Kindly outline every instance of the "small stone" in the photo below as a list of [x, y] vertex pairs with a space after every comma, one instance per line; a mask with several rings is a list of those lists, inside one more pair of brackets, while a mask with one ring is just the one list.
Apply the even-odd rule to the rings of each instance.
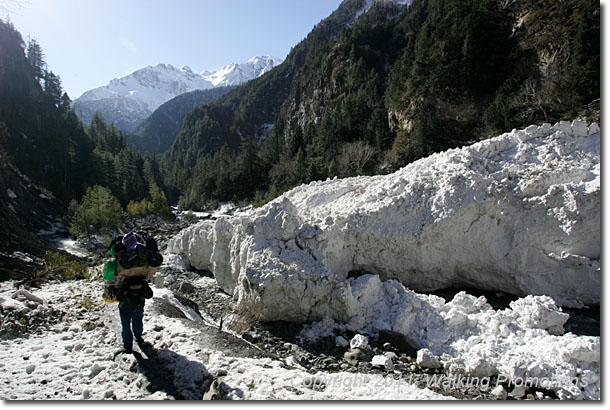
[[354, 348], [356, 349], [351, 349], [344, 354], [344, 360], [353, 366], [357, 365], [358, 361], [367, 361], [371, 360], [372, 356], [372, 351], [358, 348]]
[[393, 352], [385, 352], [384, 355], [385, 356], [389, 358], [393, 361], [398, 360], [398, 359], [397, 355]]
[[492, 397], [497, 400], [506, 400], [507, 396], [507, 393], [503, 385], [497, 385], [490, 393]]
[[593, 122], [589, 127], [588, 134], [591, 135], [600, 132], [600, 129], [599, 125], [595, 122]]
[[36, 366], [33, 364], [31, 364], [27, 366], [25, 370], [27, 374], [31, 374], [35, 370]]
[[247, 341], [252, 343], [256, 343], [260, 341], [260, 336], [254, 332], [252, 331], [246, 331], [242, 336], [243, 339]]
[[514, 398], [521, 398], [525, 396], [525, 387], [523, 386], [515, 386], [509, 395]]
[[182, 282], [179, 287], [179, 291], [183, 293], [188, 293], [186, 294], [193, 292], [195, 289], [195, 285], [194, 287], [191, 283], [184, 281], [186, 282]]

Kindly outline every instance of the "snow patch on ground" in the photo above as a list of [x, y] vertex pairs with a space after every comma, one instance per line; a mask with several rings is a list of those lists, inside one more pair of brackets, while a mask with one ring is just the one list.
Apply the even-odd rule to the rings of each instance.
[[[430, 400], [453, 399], [435, 393], [428, 389], [420, 389], [408, 382], [378, 375], [361, 375], [344, 372], [312, 375], [302, 370], [291, 367], [280, 360], [233, 357], [201, 345], [201, 329], [194, 326], [185, 326], [184, 320], [151, 313], [151, 307], [147, 305], [144, 318], [144, 338], [152, 343], [154, 355], [147, 355], [151, 350], [142, 349], [138, 356], [121, 353], [120, 323], [117, 305], [101, 302], [103, 284], [99, 279], [47, 284], [23, 297], [17, 296], [12, 282], [3, 282], [0, 286], [0, 312], [6, 313], [10, 310], [32, 310], [33, 298], [43, 301], [34, 308], [42, 311], [51, 309], [64, 315], [64, 319], [49, 329], [30, 336], [0, 340], [0, 399], [5, 400], [165, 400], [174, 398], [168, 390], [186, 399], [200, 400], [205, 377], [222, 376], [225, 399], [264, 400], [272, 399], [315, 400], [333, 399], [348, 400]], [[149, 374], [151, 361], [163, 363], [166, 374], [160, 376], [172, 381], [173, 386], [154, 386]], [[153, 287], [155, 296], [173, 304], [184, 312], [188, 310], [175, 299], [167, 289]]]

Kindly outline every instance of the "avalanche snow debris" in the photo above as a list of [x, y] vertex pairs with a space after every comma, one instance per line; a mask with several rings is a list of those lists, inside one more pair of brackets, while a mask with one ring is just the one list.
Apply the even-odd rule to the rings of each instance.
[[390, 371], [394, 369], [394, 365], [391, 358], [388, 357], [384, 355], [374, 355], [371, 361], [371, 365], [374, 367], [380, 367]]
[[[317, 321], [303, 330], [302, 337], [312, 341], [337, 329], [372, 335], [385, 331], [399, 332], [433, 353], [449, 371], [481, 375], [536, 376], [558, 381], [552, 388], [568, 397], [599, 398], [599, 381], [582, 386], [562, 382], [584, 370], [599, 375], [600, 338], [561, 335], [567, 317], [558, 306], [578, 307], [600, 303], [600, 261], [601, 247], [600, 134], [598, 125], [566, 121], [518, 130], [462, 148], [431, 155], [389, 175], [327, 180], [297, 187], [263, 207], [238, 215], [199, 223], [181, 232], [168, 244], [168, 252], [184, 255], [193, 267], [212, 271], [220, 288], [233, 295], [238, 304], [258, 310], [266, 320]], [[415, 293], [460, 286], [473, 287], [524, 296], [505, 310], [493, 310], [486, 300], [461, 293], [448, 302], [440, 297]], [[371, 273], [356, 277], [347, 277], [353, 271]]]
[[429, 368], [437, 369], [442, 367], [439, 358], [432, 353], [429, 349], [424, 348], [419, 350], [417, 354], [416, 362], [419, 366]]
[[363, 349], [367, 349], [369, 346], [369, 342], [368, 337], [364, 336], [360, 334], [357, 334], [351, 339], [350, 344], [350, 348], [353, 349], [358, 348]]

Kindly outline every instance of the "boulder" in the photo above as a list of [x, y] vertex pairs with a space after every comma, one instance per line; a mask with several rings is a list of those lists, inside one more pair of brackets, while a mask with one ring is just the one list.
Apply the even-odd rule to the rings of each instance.
[[365, 362], [369, 362], [372, 358], [373, 354], [372, 350], [366, 349], [354, 348], [344, 353], [344, 360], [353, 366], [355, 366], [361, 361]]

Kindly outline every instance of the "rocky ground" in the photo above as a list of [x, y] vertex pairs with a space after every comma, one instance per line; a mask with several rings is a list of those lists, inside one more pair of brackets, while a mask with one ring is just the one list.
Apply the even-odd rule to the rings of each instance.
[[[281, 322], [265, 323], [237, 321], [234, 325], [241, 331], [240, 336], [260, 350], [260, 353], [275, 358], [290, 358], [294, 366], [300, 367], [311, 373], [344, 371], [356, 374], [377, 374], [411, 382], [422, 388], [427, 387], [431, 390], [441, 394], [467, 400], [551, 400], [557, 398], [554, 392], [544, 389], [509, 389], [507, 384], [503, 389], [494, 390], [497, 380], [491, 377], [488, 386], [469, 383], [467, 379], [461, 379], [447, 373], [441, 368], [437, 368], [417, 360], [417, 351], [399, 336], [390, 332], [381, 334], [379, 339], [370, 339], [368, 349], [352, 349], [347, 345], [342, 346], [337, 343], [336, 336], [341, 336], [347, 341], [357, 335], [350, 333], [325, 337], [313, 344], [305, 343], [298, 337], [304, 326], [291, 323]], [[231, 331], [231, 324], [226, 321], [232, 316], [231, 297], [225, 293], [214, 283], [210, 281], [206, 287], [192, 286], [203, 276], [208, 277], [210, 272], [167, 272], [167, 285], [183, 304], [190, 306], [219, 324], [222, 319], [225, 329]], [[381, 365], [373, 365], [371, 359], [378, 354], [390, 358], [392, 365], [389, 369]], [[444, 383], [430, 382], [441, 379]]]
[[[357, 376], [378, 375], [408, 382], [422, 388], [427, 388], [442, 395], [465, 400], [552, 400], [557, 398], [553, 390], [513, 388], [492, 378], [487, 385], [469, 382], [469, 380], [448, 374], [434, 363], [417, 356], [417, 348], [408, 339], [390, 332], [381, 333], [377, 339], [370, 338], [367, 343], [353, 343], [361, 337], [349, 331], [324, 337], [313, 343], [305, 343], [300, 336], [304, 325], [283, 322], [263, 323], [244, 312], [237, 316], [232, 307], [232, 298], [218, 287], [211, 272], [177, 269], [170, 265], [163, 265], [157, 274], [161, 279], [159, 286], [169, 290], [181, 305], [192, 309], [202, 320], [193, 320], [165, 298], [155, 298], [149, 314], [177, 318], [185, 325], [198, 333], [197, 344], [222, 352], [228, 356], [250, 358], [268, 358], [282, 362], [288, 368], [299, 369], [312, 375], [312, 388], [322, 391], [326, 388], [325, 381], [314, 375], [329, 375], [344, 372]], [[78, 319], [81, 330], [89, 331], [105, 326], [101, 320], [87, 319], [93, 309], [99, 309], [90, 297], [75, 301], [80, 304], [76, 310], [67, 310], [50, 306], [46, 309], [36, 308], [41, 304], [23, 289], [12, 296], [30, 305], [32, 309], [20, 310], [5, 308], [0, 312], [2, 321], [0, 339], [9, 340], [20, 337], [40, 335], [47, 330]], [[132, 365], [137, 365], [146, 376], [149, 392], [158, 391], [157, 385], [174, 385], [167, 380], [173, 373], [159, 361], [153, 360], [159, 352], [153, 339], [152, 345], [144, 346]], [[168, 239], [194, 221], [177, 218], [174, 222], [151, 219], [134, 223], [135, 229], [148, 232], [158, 240], [161, 250], [165, 248]], [[101, 265], [107, 254], [101, 239], [78, 244], [88, 252], [87, 257], [81, 259], [91, 265]], [[576, 329], [582, 328], [586, 332], [599, 332], [599, 310], [582, 315], [578, 312], [572, 312], [583, 320], [571, 325]], [[165, 393], [176, 399], [189, 398], [202, 394], [213, 382], [209, 377], [197, 387], [202, 391], [185, 393], [178, 388], [166, 389]], [[506, 303], [508, 295], [487, 298], [499, 307]], [[219, 395], [228, 395], [227, 390], [217, 389]]]

